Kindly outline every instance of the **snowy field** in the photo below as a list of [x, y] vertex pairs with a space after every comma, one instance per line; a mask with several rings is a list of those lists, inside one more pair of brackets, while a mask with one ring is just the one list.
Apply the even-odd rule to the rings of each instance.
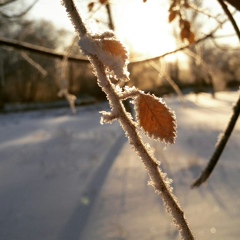
[[[142, 163], [128, 144], [122, 131], [117, 122], [110, 125], [99, 125], [100, 111], [108, 109], [107, 102], [90, 106], [78, 107], [75, 115], [67, 108], [0, 115], [0, 240], [170, 240], [179, 239], [178, 234], [163, 206], [161, 199], [154, 192], [153, 188], [147, 185], [149, 179]], [[240, 240], [240, 124], [239, 120], [222, 156], [209, 181], [199, 188], [191, 190], [190, 186], [194, 179], [198, 176], [212, 154], [219, 133], [225, 128], [232, 110], [232, 105], [238, 97], [239, 92], [224, 92], [216, 94], [216, 99], [212, 99], [210, 95], [205, 93], [197, 95], [191, 94], [185, 96], [186, 105], [184, 109], [176, 96], [164, 99], [176, 113], [178, 125], [178, 136], [176, 144], [165, 148], [163, 144], [144, 138], [156, 149], [155, 154], [162, 163], [162, 167], [173, 180], [174, 191], [197, 239], [206, 240]]]

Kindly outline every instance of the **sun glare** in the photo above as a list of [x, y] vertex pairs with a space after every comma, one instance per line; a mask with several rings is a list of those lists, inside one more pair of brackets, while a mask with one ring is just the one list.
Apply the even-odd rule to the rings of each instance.
[[[169, 1], [149, 0], [145, 2], [141, 0], [120, 0], [111, 1], [111, 11], [117, 37], [121, 39], [127, 46], [133, 57], [155, 57], [176, 49], [176, 41], [172, 34], [173, 25], [168, 23], [168, 17]], [[71, 31], [75, 31], [60, 1], [41, 0], [33, 7], [28, 15], [29, 19], [44, 19], [52, 22], [59, 28], [64, 28]], [[104, 11], [105, 7], [98, 9], [100, 14], [94, 12], [93, 20], [97, 29], [102, 25], [107, 26], [108, 19]], [[88, 25], [91, 19], [88, 9], [89, 0], [78, 0], [76, 3], [81, 14]], [[222, 29], [222, 33], [218, 31], [220, 36], [227, 33], [230, 34], [234, 32], [230, 25], [225, 24]], [[229, 38], [224, 38], [220, 43], [228, 44], [230, 42], [233, 47], [238, 46], [237, 38], [229, 42]], [[219, 11], [210, 0], [205, 7]], [[208, 28], [211, 25], [210, 20], [204, 25]], [[174, 61], [174, 56], [168, 57], [169, 61]], [[239, 20], [240, 16], [239, 14], [235, 14], [236, 19]], [[98, 19], [100, 24], [96, 24], [96, 19]], [[92, 23], [91, 27], [94, 26]]]
[[124, 5], [124, 9], [122, 6], [115, 4], [113, 10], [115, 15], [116, 23], [116, 31], [118, 35], [127, 45], [129, 49], [133, 54], [138, 55], [144, 55], [148, 57], [152, 57], [160, 55], [172, 50], [176, 49], [176, 44], [174, 39], [171, 35], [171, 26], [168, 22], [168, 13], [167, 9], [168, 5], [165, 6], [160, 4], [159, 1], [151, 1], [144, 3], [141, 1], [129, 1]]
[[[154, 57], [176, 49], [176, 43], [171, 33], [172, 25], [168, 23], [168, 14], [169, 2], [153, 0], [145, 2], [138, 0], [123, 0], [119, 1], [111, 1], [111, 10], [114, 22], [115, 30], [117, 37], [121, 39], [126, 44], [128, 49], [133, 57], [137, 57], [141, 56], [146, 57]], [[59, 27], [74, 31], [69, 19], [65, 13], [65, 11], [59, 2], [54, 1], [42, 0], [41, 3], [37, 3], [35, 7], [31, 12], [33, 16], [46, 19], [54, 22]], [[78, 7], [82, 10], [82, 15], [88, 16], [87, 6], [88, 0], [82, 0]], [[52, 13], [54, 8], [55, 14], [53, 19]], [[88, 19], [86, 24], [90, 24], [91, 21]], [[105, 19], [100, 19], [104, 22], [105, 22]], [[93, 27], [94, 23], [90, 26]]]

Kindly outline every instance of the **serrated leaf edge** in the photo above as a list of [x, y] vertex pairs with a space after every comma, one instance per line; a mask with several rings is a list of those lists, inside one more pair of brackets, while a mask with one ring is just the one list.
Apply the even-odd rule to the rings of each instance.
[[[170, 109], [167, 105], [165, 101], [161, 98], [156, 97], [154, 94], [146, 93], [145, 93], [142, 91], [140, 91], [138, 96], [135, 97], [133, 101], [136, 114], [136, 117], [137, 127], [141, 129], [143, 133], [154, 140], [159, 141], [160, 141], [165, 144], [174, 144], [176, 140], [177, 134], [177, 125], [175, 112]], [[145, 131], [145, 129], [140, 125], [139, 114], [139, 102], [140, 96], [141, 94], [150, 96], [161, 103], [167, 108], [173, 119], [173, 131], [174, 129], [172, 141], [167, 141], [163, 138], [150, 133], [151, 132]]]

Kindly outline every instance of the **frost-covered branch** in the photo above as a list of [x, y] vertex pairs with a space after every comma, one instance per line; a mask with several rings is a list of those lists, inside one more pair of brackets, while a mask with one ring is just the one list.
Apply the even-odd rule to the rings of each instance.
[[[220, 137], [220, 139], [217, 143], [216, 149], [215, 150], [206, 167], [202, 172], [200, 176], [196, 179], [192, 185], [192, 187], [198, 187], [207, 180], [213, 171], [215, 167], [218, 162], [221, 155], [229, 139], [234, 128], [239, 117], [240, 111], [240, 94], [239, 97], [234, 107], [233, 108], [233, 112], [228, 124], [224, 132], [223, 133]], [[226, 5], [223, 0], [218, 0], [219, 3], [228, 17], [233, 27], [240, 42], [240, 30], [233, 16]]]
[[[71, 20], [80, 38], [79, 44], [83, 53], [88, 56], [98, 80], [98, 83], [107, 96], [111, 108], [111, 112], [103, 112], [101, 123], [111, 122], [116, 119], [119, 121], [136, 153], [138, 154], [145, 166], [152, 182], [151, 183], [164, 202], [167, 210], [171, 214], [178, 229], [183, 239], [189, 240], [194, 239], [183, 212], [180, 207], [173, 193], [170, 185], [171, 181], [161, 170], [159, 166], [159, 162], [154, 158], [152, 149], [144, 143], [141, 138], [139, 133], [139, 129], [144, 130], [149, 136], [167, 143], [174, 143], [176, 135], [176, 126], [174, 114], [170, 111], [162, 100], [148, 94], [145, 94], [135, 88], [126, 88], [122, 89], [118, 84], [114, 85], [110, 80], [110, 76], [119, 81], [129, 81], [129, 74], [127, 70], [128, 58], [128, 53], [124, 46], [116, 39], [113, 32], [107, 32], [95, 35], [89, 33], [86, 28], [72, 0], [61, 0], [64, 5]], [[134, 103], [137, 114], [137, 122], [133, 121], [131, 115], [127, 113], [121, 100], [129, 97], [128, 96], [132, 98]]]

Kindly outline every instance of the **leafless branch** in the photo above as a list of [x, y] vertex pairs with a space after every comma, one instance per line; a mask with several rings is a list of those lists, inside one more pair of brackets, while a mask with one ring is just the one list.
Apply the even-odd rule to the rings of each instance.
[[213, 15], [208, 11], [204, 9], [199, 8], [199, 7], [192, 3], [189, 2], [187, 3], [189, 7], [195, 11], [204, 15], [210, 18], [214, 19], [219, 23], [220, 23], [222, 22], [218, 20], [218, 15], [216, 16]]
[[[157, 56], [153, 58], [132, 58], [130, 62], [132, 63], [145, 62], [149, 61], [150, 60], [156, 60], [160, 58], [163, 58], [167, 56], [184, 50], [189, 48], [189, 47], [193, 45], [194, 44], [188, 44], [184, 46], [183, 46], [172, 51], [170, 51], [159, 56]], [[194, 45], [196, 45], [210, 38], [215, 38], [214, 34], [220, 29], [223, 24], [227, 22], [227, 19], [225, 19], [215, 28], [209, 33], [202, 37], [196, 40], [195, 41]]]
[[2, 2], [0, 3], [0, 7], [5, 6], [8, 4], [12, 3], [13, 2], [17, 0], [8, 0], [4, 2]]
[[[52, 49], [46, 48], [41, 46], [37, 46], [32, 44], [16, 40], [10, 39], [4, 37], [0, 37], [0, 45], [2, 45], [15, 48], [16, 49], [28, 51], [35, 53], [36, 53], [50, 57], [58, 58], [59, 59], [63, 59], [66, 54], [58, 52]], [[68, 59], [72, 61], [83, 62], [88, 62], [88, 59], [84, 58], [83, 56], [71, 55], [67, 57], [69, 58]]]
[[196, 60], [197, 62], [203, 66], [205, 73], [206, 71], [207, 78], [208, 78], [211, 85], [213, 89], [212, 90], [212, 95], [214, 98], [215, 93], [213, 81], [213, 72], [211, 68], [209, 66], [202, 58], [200, 55], [194, 52], [189, 49], [185, 49], [185, 53]]
[[206, 167], [202, 172], [200, 176], [196, 179], [192, 185], [192, 188], [197, 187], [198, 187], [207, 180], [213, 171], [224, 149], [233, 130], [237, 120], [239, 116], [240, 110], [240, 95], [239, 98], [236, 104], [233, 109], [233, 113], [231, 117], [227, 127], [225, 131], [222, 135], [220, 140], [217, 144], [216, 148], [211, 158]]
[[238, 10], [240, 10], [240, 1], [238, 0], [224, 0], [226, 1]]
[[219, 45], [214, 38], [211, 38], [211, 40], [215, 47], [222, 51], [240, 51], [240, 48], [231, 48], [228, 46], [229, 47], [224, 47]]
[[[0, 12], [1, 16], [5, 17], [6, 18], [18, 18], [23, 16], [29, 12], [39, 0], [36, 0], [22, 12], [18, 14], [9, 15], [1, 11]], [[14, 1], [9, 1], [12, 2]]]
[[[54, 57], [60, 59], [64, 59], [62, 58], [66, 57], [66, 53], [60, 53], [54, 50], [24, 42], [6, 38], [4, 37], [0, 37], [0, 45], [2, 45], [12, 47], [16, 49], [34, 52], [40, 54], [50, 57]], [[136, 64], [140, 62], [147, 62], [152, 60], [156, 60], [167, 56], [184, 50], [190, 47], [190, 45], [189, 44], [182, 47], [178, 48], [174, 50], [152, 58], [134, 58], [130, 59], [130, 64]], [[196, 40], [194, 44], [198, 44], [201, 42], [203, 42], [208, 39], [215, 38], [214, 34], [223, 24], [227, 22], [227, 19], [225, 19], [214, 29], [211, 32], [204, 36]], [[71, 61], [84, 62], [89, 62], [89, 60], [82, 56], [70, 55], [66, 58]]]
[[[233, 112], [229, 122], [226, 129], [225, 130], [217, 144], [217, 146], [208, 164], [200, 176], [196, 179], [192, 185], [192, 187], [197, 187], [207, 180], [213, 171], [225, 147], [234, 128], [240, 113], [240, 94], [239, 97], [233, 109]], [[223, 0], [218, 0], [219, 3], [228, 17], [232, 24], [232, 25], [236, 32], [236, 34], [240, 42], [240, 31], [232, 15], [227, 6], [224, 2]]]
[[[162, 74], [162, 77], [164, 77], [174, 90], [177, 94], [183, 106], [185, 105], [185, 103], [183, 95], [179, 87], [178, 86], [169, 75], [169, 74], [165, 73], [167, 72], [165, 70]], [[153, 61], [149, 61], [149, 63], [157, 72], [161, 73], [161, 70], [157, 64]]]
[[66, 71], [68, 64], [68, 58], [70, 57], [72, 49], [73, 49], [73, 47], [76, 43], [78, 39], [78, 38], [77, 34], [72, 41], [71, 45], [68, 47], [66, 51], [61, 64], [62, 74], [62, 78], [65, 79], [66, 79], [66, 75], [67, 69]]
[[47, 71], [43, 68], [42, 67], [42, 66], [35, 61], [24, 52], [22, 50], [21, 55], [29, 64], [30, 64], [35, 68], [44, 76], [48, 75], [47, 74]]
[[236, 22], [234, 18], [233, 19], [233, 15], [228, 8], [228, 7], [224, 2], [223, 0], [217, 0], [222, 7], [225, 13], [228, 17], [236, 33], [236, 34], [239, 39], [240, 42], [240, 31]]

